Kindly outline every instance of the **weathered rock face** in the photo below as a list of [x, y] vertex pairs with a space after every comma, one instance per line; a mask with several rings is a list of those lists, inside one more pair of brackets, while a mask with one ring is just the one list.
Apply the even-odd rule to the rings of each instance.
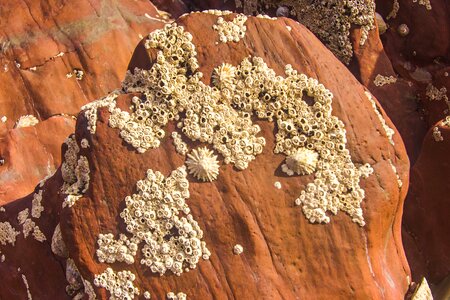
[[133, 50], [140, 39], [139, 34], [143, 35], [163, 25], [165, 21], [149, 1], [119, 1], [99, 0], [70, 2], [60, 1], [46, 2], [34, 1], [29, 3], [7, 1], [3, 3], [0, 23], [3, 28], [8, 28], [8, 32], [0, 38], [2, 44], [0, 80], [3, 84], [0, 93], [0, 116], [6, 115], [10, 120], [16, 120], [23, 115], [31, 114], [42, 120], [54, 115], [64, 113], [76, 116], [82, 105], [116, 88], [122, 79]]
[[0, 156], [3, 162], [0, 168], [0, 205], [2, 205], [25, 196], [31, 192], [38, 183], [44, 178], [53, 174], [59, 166], [61, 162], [61, 158], [60, 145], [73, 130], [75, 122], [71, 117], [61, 116], [56, 116], [48, 119], [33, 126], [5, 130], [3, 138], [0, 138]]
[[[0, 212], [0, 241], [4, 238], [5, 224], [10, 224], [13, 229], [8, 232], [8, 236], [16, 238], [14, 244], [0, 242], [0, 271], [2, 278], [0, 285], [0, 298], [5, 299], [47, 299], [71, 299], [66, 292], [67, 281], [65, 273], [66, 259], [54, 255], [51, 249], [52, 237], [60, 218], [61, 204], [55, 196], [59, 193], [62, 184], [61, 173], [59, 170], [55, 175], [36, 187], [35, 192], [28, 196], [3, 206]], [[18, 221], [19, 212], [23, 211], [28, 208], [28, 221]], [[42, 200], [39, 205], [34, 198], [39, 198], [38, 194], [42, 195]], [[41, 232], [45, 238], [38, 236], [39, 240], [34, 236], [36, 232]], [[41, 205], [43, 209], [39, 215], [37, 208]]]
[[[412, 272], [414, 281], [420, 281], [423, 276], [427, 276], [429, 282], [436, 285], [449, 274], [448, 266], [447, 231], [448, 226], [443, 225], [445, 218], [450, 212], [450, 207], [446, 201], [448, 193], [446, 183], [440, 181], [440, 177], [435, 175], [430, 179], [431, 174], [448, 174], [447, 159], [441, 158], [444, 152], [449, 152], [446, 138], [448, 130], [440, 125], [436, 127], [441, 134], [441, 138], [435, 131], [435, 124], [441, 122], [449, 113], [450, 69], [448, 63], [450, 42], [448, 38], [449, 34], [450, 11], [447, 1], [431, 1], [431, 8], [421, 4], [407, 1], [398, 1], [399, 6], [397, 12], [387, 21], [387, 17], [393, 9], [393, 2], [381, 0], [377, 3], [377, 9], [385, 18], [389, 26], [388, 30], [381, 37], [387, 54], [397, 74], [401, 77], [411, 82], [416, 88], [415, 96], [413, 100], [419, 104], [421, 114], [428, 132], [421, 143], [416, 143], [416, 147], [422, 147], [417, 162], [413, 165], [411, 177], [411, 189], [405, 202], [405, 216], [403, 222], [403, 238], [405, 249]], [[402, 131], [402, 137], [407, 138]]]
[[378, 29], [370, 31], [366, 43], [362, 46], [358, 43], [361, 34], [359, 30], [354, 30], [351, 39], [353, 43], [354, 55], [349, 67], [351, 71], [359, 81], [373, 93], [379, 101], [381, 105], [393, 122], [401, 135], [406, 147], [411, 164], [415, 162], [420, 152], [422, 142], [427, 130], [427, 124], [423, 119], [423, 115], [419, 112], [417, 99], [418, 86], [412, 82], [404, 79], [396, 74], [390, 60], [383, 47]]
[[[268, 298], [342, 298], [402, 298], [408, 287], [410, 275], [401, 245], [400, 228], [403, 200], [408, 184], [408, 159], [401, 139], [396, 131], [390, 143], [383, 127], [383, 110], [370, 101], [363, 88], [343, 65], [304, 27], [289, 19], [269, 20], [250, 17], [245, 23], [247, 29], [244, 38], [238, 42], [216, 43], [219, 39], [218, 33], [212, 29], [218, 17], [213, 15], [195, 13], [182, 18], [177, 22], [192, 34], [203, 79], [209, 85], [213, 69], [225, 62], [235, 66], [249, 55], [261, 57], [278, 75], [282, 75], [285, 64], [291, 64], [295, 70], [315, 78], [333, 93], [332, 113], [344, 122], [348, 141], [346, 147], [355, 163], [371, 163], [375, 173], [359, 183], [366, 193], [362, 206], [366, 226], [360, 227], [342, 211], [326, 225], [311, 224], [294, 204], [294, 200], [315, 175], [286, 177], [280, 168], [286, 156], [273, 154], [275, 143], [273, 122], [256, 121], [266, 142], [263, 152], [242, 172], [222, 162], [217, 182], [204, 183], [188, 175], [190, 198], [186, 200], [193, 216], [203, 231], [203, 239], [211, 253], [209, 260], [200, 260], [196, 268], [178, 277], [167, 274], [161, 277], [139, 263], [142, 257], [139, 250], [134, 264], [116, 263], [100, 264], [96, 255], [98, 234], [112, 233], [116, 238], [127, 230], [120, 214], [125, 207], [125, 197], [136, 193], [136, 182], [144, 178], [148, 169], [159, 171], [166, 177], [174, 170], [183, 165], [185, 157], [176, 152], [169, 134], [177, 128], [173, 122], [164, 128], [166, 135], [158, 148], [139, 153], [119, 136], [119, 131], [108, 126], [110, 112], [105, 108], [99, 109], [95, 135], [87, 127], [91, 125], [82, 113], [77, 125], [76, 140], [79, 150], [76, 159], [86, 157], [89, 167], [88, 189], [72, 206], [64, 209], [61, 218], [61, 230], [71, 257], [75, 262], [83, 278], [91, 282], [109, 266], [116, 272], [128, 270], [137, 275], [133, 283], [141, 292], [149, 290], [156, 298], [163, 298], [168, 291], [183, 292], [194, 299], [221, 298], [255, 298], [262, 295]], [[155, 53], [151, 51], [146, 59], [142, 55], [144, 47], [141, 43], [138, 58], [129, 63], [134, 67], [153, 65]], [[116, 107], [127, 110], [135, 94], [118, 96]], [[233, 254], [233, 247], [240, 243], [245, 251], [239, 256]], [[109, 293], [99, 288], [96, 295], [106, 298]], [[200, 144], [188, 142], [189, 149]], [[232, 20], [234, 15], [224, 16], [226, 21]], [[385, 126], [394, 127], [387, 118]], [[281, 189], [275, 188], [275, 182], [280, 182]], [[83, 139], [90, 146], [82, 148]]]
[[447, 224], [448, 214], [448, 195], [450, 191], [450, 186], [447, 175], [450, 170], [450, 164], [447, 158], [450, 145], [450, 124], [439, 123], [431, 129], [424, 140], [422, 151], [411, 173], [411, 185], [408, 197], [409, 202], [404, 217], [404, 229], [406, 234], [405, 245], [409, 249], [408, 256], [411, 267], [415, 269], [418, 276], [425, 276], [432, 282], [439, 283], [450, 273], [450, 263], [448, 255], [450, 244], [449, 240], [450, 234]]
[[[394, 17], [387, 20], [389, 28], [382, 36], [383, 45], [396, 72], [402, 77], [414, 83], [418, 88], [418, 99], [423, 109], [423, 113], [429, 128], [449, 114], [448, 92], [450, 88], [449, 66], [448, 62], [450, 50], [449, 30], [450, 26], [450, 10], [447, 1], [439, 0], [431, 2], [431, 9], [418, 3], [411, 3], [407, 1], [398, 1], [399, 7]], [[392, 10], [392, 1], [386, 1], [380, 0], [378, 7], [379, 12], [386, 18]], [[441, 91], [440, 95], [432, 90]], [[447, 95], [447, 101], [445, 101], [443, 95]]]
[[[164, 26], [166, 15], [160, 14], [149, 1], [122, 1], [114, 2], [103, 0], [101, 1], [79, 1], [75, 3], [64, 3], [60, 1], [45, 3], [7, 2], [2, 4], [0, 23], [3, 28], [8, 28], [7, 36], [0, 36], [0, 79], [2, 86], [0, 93], [0, 159], [4, 159], [4, 164], [0, 164], [0, 205], [22, 197], [30, 193], [38, 182], [51, 173], [60, 165], [61, 144], [69, 134], [73, 132], [75, 123], [68, 117], [51, 117], [58, 115], [76, 115], [82, 105], [120, 86], [121, 82], [134, 48], [144, 34]], [[24, 115], [30, 115], [42, 121], [35, 129], [31, 127], [11, 130], [18, 119]]]

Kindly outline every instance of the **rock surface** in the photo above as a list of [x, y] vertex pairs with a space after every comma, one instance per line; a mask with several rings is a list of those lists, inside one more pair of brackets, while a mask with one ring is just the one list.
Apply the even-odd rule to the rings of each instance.
[[[396, 17], [386, 20], [392, 9], [392, 1], [378, 0], [377, 11], [383, 15], [389, 26], [388, 30], [381, 37], [386, 52], [398, 76], [411, 82], [415, 88], [415, 97], [411, 99], [419, 104], [419, 111], [425, 123], [425, 127], [428, 132], [421, 142], [417, 141], [416, 146], [419, 155], [417, 161], [412, 166], [410, 190], [404, 208], [405, 214], [403, 222], [403, 240], [405, 249], [412, 272], [414, 281], [419, 282], [425, 275], [431, 285], [438, 285], [450, 272], [448, 265], [448, 226], [444, 225], [445, 216], [450, 215], [450, 205], [448, 205], [448, 189], [446, 181], [442, 179], [449, 171], [445, 154], [449, 152], [448, 137], [448, 128], [437, 126], [442, 135], [443, 141], [436, 141], [433, 136], [434, 126], [449, 115], [450, 77], [449, 55], [450, 51], [449, 29], [450, 25], [450, 8], [446, 0], [439, 0], [431, 1], [431, 11], [418, 2], [398, 1], [399, 7]], [[399, 34], [398, 29], [403, 23], [408, 27], [410, 33], [405, 36]], [[424, 130], [419, 130], [421, 137]]]
[[[432, 282], [439, 283], [450, 273], [450, 258], [448, 254], [450, 250], [450, 231], [447, 225], [448, 213], [448, 198], [442, 195], [450, 195], [450, 184], [446, 175], [450, 170], [450, 163], [447, 157], [450, 146], [450, 127], [439, 122], [428, 133], [424, 140], [421, 154], [411, 171], [411, 181], [407, 207], [404, 214], [403, 226], [408, 238], [405, 242], [405, 247], [410, 250], [408, 256], [410, 265], [417, 273], [416, 277], [425, 276]], [[434, 128], [438, 129], [443, 141], [437, 141], [434, 136]]]
[[[327, 225], [311, 225], [293, 205], [293, 200], [311, 177], [285, 177], [275, 171], [282, 164], [283, 156], [272, 154], [274, 142], [273, 126], [264, 122], [259, 123], [267, 143], [262, 155], [252, 162], [247, 170], [238, 172], [229, 165], [221, 166], [218, 180], [212, 183], [201, 183], [189, 178], [191, 197], [187, 200], [194, 216], [204, 230], [205, 240], [212, 254], [208, 261], [200, 261], [196, 269], [177, 277], [172, 275], [156, 276], [137, 263], [129, 266], [119, 262], [111, 265], [114, 270], [128, 269], [136, 274], [136, 284], [141, 291], [148, 290], [159, 299], [170, 291], [184, 291], [189, 297], [203, 299], [217, 297], [254, 298], [262, 294], [270, 298], [306, 298], [311, 297], [402, 298], [408, 288], [409, 270], [403, 254], [400, 235], [401, 207], [407, 188], [408, 161], [404, 147], [397, 132], [394, 136], [394, 147], [382, 133], [381, 124], [361, 86], [341, 64], [302, 26], [288, 19], [275, 21], [249, 17], [246, 23], [247, 31], [244, 39], [238, 43], [215, 44], [217, 33], [211, 28], [218, 16], [203, 14], [191, 14], [177, 21], [193, 34], [193, 42], [196, 46], [201, 70], [207, 84], [213, 68], [226, 61], [235, 65], [248, 55], [260, 56], [279, 74], [283, 73], [284, 64], [290, 63], [299, 71], [318, 79], [334, 93], [333, 113], [344, 120], [348, 133], [348, 148], [355, 161], [372, 163], [376, 173], [361, 183], [367, 193], [363, 206], [367, 226], [360, 228], [341, 212]], [[94, 275], [103, 272], [108, 265], [98, 263], [95, 254], [98, 234], [108, 232], [118, 234], [123, 224], [118, 215], [124, 206], [123, 199], [134, 192], [136, 182], [143, 178], [147, 169], [160, 170], [165, 176], [183, 164], [184, 158], [176, 153], [170, 138], [165, 138], [159, 148], [140, 154], [124, 143], [116, 131], [107, 125], [109, 113], [106, 109], [100, 109], [95, 136], [86, 129], [86, 121], [82, 116], [78, 122], [76, 136], [78, 143], [85, 138], [90, 142], [89, 150], [81, 150], [80, 155], [87, 156], [90, 167], [90, 188], [73, 207], [64, 209], [61, 218], [61, 229], [70, 253], [84, 278], [92, 282]], [[389, 163], [389, 158], [394, 163], [400, 179], [406, 184], [399, 188], [396, 175]], [[121, 96], [118, 101], [120, 107], [127, 108], [131, 97]], [[235, 244], [243, 244], [244, 252], [239, 256], [232, 255]], [[152, 56], [145, 61], [140, 57], [131, 64], [148, 66]], [[283, 185], [280, 191], [273, 186], [277, 180]], [[100, 289], [98, 294], [105, 298], [108, 293]], [[286, 25], [293, 27], [291, 33], [286, 29]], [[172, 123], [166, 132], [175, 129]], [[256, 282], [252, 285], [242, 284], [249, 281]], [[334, 282], [328, 286], [322, 282]], [[392, 127], [392, 123], [387, 119], [387, 124]]]
[[2, 138], [0, 138], [0, 157], [5, 161], [0, 167], [0, 205], [2, 205], [25, 196], [30, 193], [39, 182], [44, 178], [53, 174], [60, 165], [61, 159], [60, 145], [74, 129], [75, 123], [73, 118], [65, 116], [54, 116], [34, 126], [6, 130]]
[[[4, 118], [0, 124], [0, 159], [5, 158], [5, 165], [0, 167], [0, 205], [19, 198], [30, 193], [38, 182], [55, 170], [60, 164], [60, 145], [70, 133], [74, 131], [74, 122], [67, 117], [51, 117], [63, 115], [75, 117], [82, 105], [120, 86], [134, 48], [141, 38], [150, 31], [163, 26], [168, 16], [161, 13], [148, 1], [102, 1], [52, 2], [43, 4], [38, 1], [12, 2], [8, 1], [2, 4], [0, 26], [9, 30], [0, 34], [0, 80], [2, 84], [0, 91], [0, 117]], [[18, 119], [25, 115], [31, 115], [42, 121], [35, 129], [28, 128], [11, 130]]]
[[[445, 294], [449, 271], [446, 227], [448, 184], [435, 174], [448, 174], [445, 157], [448, 150], [448, 126], [438, 125], [444, 141], [438, 142], [433, 137], [434, 124], [447, 116], [449, 106], [443, 97], [433, 99], [428, 92], [431, 88], [450, 90], [448, 23], [450, 12], [444, 0], [432, 1], [433, 10], [428, 10], [422, 5], [401, 0], [397, 17], [387, 20], [393, 1], [377, 0], [377, 10], [385, 19], [389, 29], [380, 38], [377, 30], [371, 30], [364, 46], [359, 46], [361, 30], [353, 29], [351, 39], [355, 55], [348, 69], [379, 101], [388, 126], [393, 128], [383, 109], [398, 129], [394, 135], [395, 147], [389, 143], [380, 124], [361, 87], [324, 47], [302, 27], [284, 18], [277, 21], [250, 19], [246, 39], [236, 44], [214, 44], [211, 16], [193, 14], [179, 20], [194, 36], [204, 80], [208, 83], [213, 68], [223, 61], [236, 64], [246, 55], [259, 55], [281, 76], [285, 63], [291, 63], [298, 70], [318, 79], [335, 94], [333, 112], [345, 122], [349, 138], [348, 146], [355, 161], [372, 163], [376, 173], [361, 182], [367, 194], [362, 206], [368, 224], [361, 229], [342, 212], [327, 225], [311, 225], [292, 201], [312, 177], [285, 177], [279, 170], [284, 158], [273, 154], [273, 124], [260, 123], [267, 141], [264, 152], [244, 171], [237, 171], [228, 165], [222, 166], [218, 181], [210, 183], [191, 182], [189, 204], [205, 235], [205, 239], [212, 254], [210, 261], [201, 261], [196, 269], [179, 277], [170, 274], [160, 278], [137, 263], [131, 267], [121, 263], [112, 264], [113, 269], [130, 269], [138, 276], [136, 282], [142, 292], [147, 289], [158, 298], [164, 298], [168, 291], [183, 291], [191, 298], [208, 298], [212, 295], [254, 298], [262, 292], [270, 298], [330, 298], [403, 298], [411, 279], [403, 253], [400, 229], [403, 201], [408, 185], [408, 163], [401, 139], [405, 143], [412, 166], [411, 187], [406, 203], [402, 229], [403, 242], [412, 271], [412, 280], [419, 282], [424, 275], [432, 285], [440, 282], [439, 295]], [[39, 4], [35, 3], [7, 3], [0, 23], [10, 30], [0, 41], [0, 77], [6, 85], [0, 93], [0, 116], [9, 116], [6, 124], [0, 123], [0, 159], [6, 157], [4, 166], [0, 166], [0, 205], [24, 196], [44, 177], [52, 173], [60, 163], [60, 144], [73, 129], [73, 120], [60, 114], [76, 115], [82, 105], [118, 87], [139, 36], [163, 26], [169, 15], [157, 9], [148, 1], [120, 1], [114, 4], [106, 1]], [[34, 192], [43, 191], [44, 212], [40, 219], [33, 219], [48, 239], [42, 244], [30, 236], [18, 235], [15, 247], [0, 245], [0, 277], [9, 279], [0, 282], [0, 299], [26, 299], [29, 293], [36, 299], [69, 299], [84, 289], [77, 276], [66, 276], [69, 260], [52, 254], [49, 243], [60, 220], [71, 258], [90, 282], [107, 267], [95, 257], [98, 233], [124, 233], [124, 224], [118, 215], [124, 206], [124, 197], [135, 192], [136, 181], [143, 178], [147, 168], [159, 170], [165, 175], [183, 163], [183, 157], [176, 153], [169, 137], [165, 138], [160, 148], [140, 155], [118, 137], [118, 131], [107, 126], [109, 113], [104, 108], [100, 113], [97, 133], [91, 136], [86, 129], [84, 116], [77, 122], [77, 144], [85, 137], [91, 146], [80, 153], [88, 157], [93, 177], [87, 194], [73, 207], [60, 210], [64, 195], [59, 195], [63, 180], [59, 171]], [[236, 9], [234, 1], [171, 1], [157, 0], [152, 3], [176, 17], [195, 9]], [[18, 213], [31, 206], [34, 194], [5, 205], [6, 212], [0, 211], [0, 222], [8, 221], [19, 232], [24, 226], [17, 221]], [[135, 51], [128, 68], [149, 68], [153, 60], [141, 44]], [[34, 127], [12, 129], [15, 120], [26, 114], [35, 115], [41, 122]], [[380, 86], [375, 84], [377, 75], [397, 77], [397, 82]], [[397, 31], [400, 24], [407, 24], [410, 34], [403, 38]], [[233, 246], [243, 244], [244, 252], [239, 256], [233, 255]], [[130, 97], [120, 96], [119, 102], [123, 109], [129, 105]], [[98, 288], [97, 295], [107, 299], [108, 293]], [[257, 276], [259, 283], [251, 287], [242, 282], [253, 282]], [[294, 29], [286, 35], [285, 24]], [[399, 178], [404, 183], [400, 189], [396, 187]], [[174, 124], [169, 124], [169, 132], [175, 129]], [[276, 181], [282, 188], [273, 188]], [[49, 281], [38, 280], [46, 275]], [[39, 32], [33, 37], [27, 32]]]

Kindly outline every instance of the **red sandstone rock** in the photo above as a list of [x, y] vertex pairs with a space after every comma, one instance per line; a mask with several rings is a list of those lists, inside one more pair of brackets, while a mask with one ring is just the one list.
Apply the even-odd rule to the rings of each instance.
[[[229, 165], [222, 166], [218, 180], [212, 183], [191, 182], [189, 204], [195, 218], [204, 229], [206, 242], [212, 253], [210, 261], [201, 261], [196, 269], [180, 276], [156, 276], [138, 264], [127, 266], [121, 263], [113, 264], [112, 268], [133, 270], [137, 277], [136, 284], [142, 290], [149, 290], [158, 298], [163, 298], [169, 290], [182, 291], [195, 299], [235, 297], [248, 299], [260, 296], [271, 298], [402, 298], [408, 288], [409, 270], [401, 247], [400, 228], [402, 204], [407, 188], [408, 160], [400, 136], [394, 135], [395, 146], [390, 145], [388, 140], [382, 133], [382, 127], [362, 87], [346, 69], [315, 37], [302, 26], [288, 19], [274, 21], [252, 18], [247, 21], [247, 32], [243, 42], [215, 45], [215, 33], [211, 28], [217, 16], [193, 14], [178, 20], [194, 36], [193, 41], [197, 48], [200, 67], [207, 83], [213, 68], [225, 61], [235, 65], [248, 55], [260, 56], [280, 75], [288, 62], [300, 71], [317, 78], [335, 94], [333, 106], [335, 115], [343, 119], [348, 131], [348, 148], [354, 160], [368, 162], [374, 165], [375, 174], [362, 182], [367, 195], [362, 205], [367, 224], [362, 229], [341, 212], [327, 225], [311, 225], [299, 210], [293, 207], [293, 200], [310, 177], [280, 177], [275, 171], [283, 160], [283, 156], [273, 154], [273, 125], [263, 122], [258, 122], [267, 141], [263, 154], [251, 163], [247, 170], [238, 172]], [[103, 108], [99, 115], [96, 134], [92, 135], [87, 131], [84, 116], [79, 119], [76, 133], [77, 141], [86, 138], [91, 146], [80, 153], [87, 157], [91, 166], [89, 191], [71, 208], [64, 209], [61, 218], [63, 235], [70, 252], [84, 278], [92, 281], [94, 275], [103, 272], [107, 265], [98, 263], [95, 254], [98, 233], [111, 232], [116, 234], [122, 226], [118, 214], [123, 208], [123, 198], [134, 193], [137, 180], [142, 179], [147, 169], [159, 170], [165, 175], [183, 163], [183, 158], [175, 152], [171, 139], [165, 137], [160, 148], [139, 154], [123, 142], [117, 131], [107, 125], [109, 113]], [[243, 244], [245, 251], [241, 256], [232, 255], [232, 247], [237, 243]], [[396, 176], [389, 164], [388, 157], [392, 160], [403, 183], [402, 189], [398, 187]], [[119, 99], [122, 108], [128, 106], [129, 97], [124, 96]], [[274, 181], [280, 181], [284, 189], [278, 190], [273, 187]], [[106, 290], [98, 289], [98, 295], [106, 299]], [[292, 26], [292, 33], [286, 30], [285, 25]], [[149, 66], [149, 61], [141, 61], [142, 66]], [[142, 57], [131, 65], [138, 65]], [[387, 125], [393, 126], [387, 118]]]
[[29, 287], [29, 291], [33, 299], [72, 299], [66, 293], [66, 285], [68, 285], [65, 276], [65, 260], [53, 254], [50, 246], [55, 228], [59, 221], [59, 217], [61, 209], [61, 203], [58, 203], [56, 198], [62, 182], [59, 170], [54, 176], [48, 179], [42, 187], [37, 186], [35, 192], [43, 191], [43, 198], [42, 203], [44, 207], [44, 211], [39, 219], [32, 219], [40, 229], [46, 237], [46, 241], [41, 243], [33, 238], [31, 233], [26, 239], [22, 232], [22, 225], [18, 224], [17, 216], [19, 212], [27, 208], [31, 211], [32, 206], [33, 194], [3, 206], [5, 211], [0, 213], [0, 222], [9, 222], [16, 230], [20, 232], [16, 239], [15, 246], [7, 245], [0, 245], [0, 272], [2, 280], [0, 282], [0, 295], [1, 299], [28, 299], [27, 288], [24, 281], [23, 275]]
[[[361, 32], [359, 29], [352, 32], [352, 39], [354, 51], [354, 56], [349, 67], [355, 77], [375, 95], [384, 109], [395, 125], [401, 135], [406, 147], [412, 165], [419, 154], [423, 139], [426, 133], [427, 127], [422, 115], [419, 113], [416, 95], [418, 89], [417, 85], [410, 81], [403, 79], [396, 74], [391, 63], [390, 59], [385, 52], [379, 35], [378, 28], [370, 31], [366, 42], [362, 47], [359, 43]], [[375, 85], [374, 82], [378, 74], [387, 77], [392, 76], [397, 78], [397, 82], [380, 86]]]
[[40, 180], [47, 176], [51, 176], [59, 166], [61, 161], [60, 145], [73, 130], [75, 122], [71, 117], [59, 116], [54, 116], [34, 126], [13, 129], [8, 131], [0, 140], [0, 158], [4, 159], [4, 163], [0, 168], [0, 206], [9, 202], [25, 196], [31, 192]]
[[[396, 72], [403, 78], [413, 83], [417, 87], [415, 100], [421, 108], [421, 113], [428, 129], [428, 133], [420, 144], [421, 149], [419, 158], [412, 169], [411, 182], [411, 189], [405, 202], [405, 214], [403, 222], [403, 241], [414, 280], [419, 281], [425, 275], [431, 284], [438, 284], [444, 277], [449, 275], [448, 264], [448, 226], [444, 226], [445, 219], [450, 213], [446, 188], [446, 182], [442, 174], [447, 174], [448, 169], [446, 156], [450, 148], [446, 139], [448, 130], [444, 128], [439, 128], [445, 141], [439, 142], [434, 141], [432, 134], [434, 125], [449, 114], [449, 107], [444, 98], [432, 100], [426, 89], [435, 88], [439, 90], [446, 88], [447, 93], [443, 93], [446, 97], [450, 98], [450, 69], [448, 63], [450, 48], [449, 32], [450, 24], [450, 9], [446, 0], [431, 1], [432, 9], [428, 11], [424, 5], [399, 0], [400, 8], [396, 17], [387, 21], [390, 27], [381, 38], [387, 54]], [[392, 7], [392, 1], [378, 0], [377, 10], [386, 18]], [[409, 34], [403, 37], [398, 34], [398, 27], [402, 24], [406, 24], [409, 29]]]
[[[74, 2], [24, 1], [26, 2], [3, 1], [0, 22], [2, 28], [8, 28], [0, 37], [0, 43], [5, 43], [0, 56], [1, 69], [0, 78], [2, 85], [0, 92], [0, 116], [6, 115], [10, 120], [17, 120], [21, 115], [32, 114], [42, 120], [56, 114], [64, 113], [72, 115], [76, 115], [82, 105], [118, 87], [126, 70], [128, 62], [136, 45], [145, 34], [162, 26], [165, 22], [150, 1], [112, 1], [108, 0], [90, 1], [83, 0]], [[66, 75], [72, 73], [74, 69], [83, 71], [82, 80], [77, 80], [75, 75], [68, 79]]]
[[[0, 167], [0, 205], [29, 194], [37, 183], [47, 175], [51, 174], [60, 163], [60, 146], [69, 133], [73, 132], [74, 123], [67, 118], [50, 118], [56, 114], [76, 115], [82, 105], [106, 93], [119, 87], [134, 48], [141, 38], [149, 32], [164, 25], [164, 16], [148, 1], [123, 1], [115, 2], [105, 1], [80, 1], [67, 3], [30, 1], [31, 3], [8, 1], [2, 4], [0, 24], [8, 30], [4, 37], [0, 37], [1, 50], [0, 57], [0, 80], [2, 84], [0, 91], [0, 117], [7, 117], [6, 123], [0, 122], [0, 153], [5, 159], [5, 165]], [[10, 131], [20, 116], [30, 114], [41, 120], [54, 119], [36, 127]], [[76, 79], [75, 69], [84, 72]]]
[[411, 172], [411, 184], [407, 200], [408, 202], [404, 214], [403, 226], [409, 237], [407, 241], [408, 257], [411, 265], [416, 271], [417, 280], [423, 275], [432, 282], [438, 283], [450, 273], [450, 259], [448, 255], [450, 248], [448, 218], [449, 214], [448, 205], [448, 196], [450, 192], [450, 185], [447, 175], [450, 171], [450, 164], [448, 158], [450, 146], [450, 128], [439, 123], [437, 127], [442, 137], [443, 141], [436, 141], [433, 135], [434, 127], [430, 130], [425, 138], [421, 153]]

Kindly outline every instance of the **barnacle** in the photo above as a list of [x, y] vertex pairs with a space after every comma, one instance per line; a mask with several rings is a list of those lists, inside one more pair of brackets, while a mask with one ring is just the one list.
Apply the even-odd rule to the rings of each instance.
[[232, 65], [228, 63], [224, 63], [218, 67], [214, 68], [212, 79], [213, 84], [218, 87], [227, 87], [233, 84], [235, 79], [235, 76], [236, 68]]
[[397, 31], [401, 37], [402, 35], [403, 37], [408, 35], [410, 31], [408, 26], [405, 24], [400, 24], [397, 29]]
[[198, 179], [205, 181], [212, 181], [216, 179], [219, 173], [219, 165], [217, 159], [217, 155], [213, 155], [214, 152], [205, 147], [203, 148], [193, 149], [192, 153], [188, 154], [188, 159], [186, 160], [186, 164], [188, 168], [190, 174], [194, 175]]
[[302, 175], [307, 175], [313, 173], [316, 169], [317, 164], [318, 160], [318, 153], [312, 150], [305, 148], [299, 148], [297, 151], [290, 155], [286, 159], [286, 163], [282, 165], [282, 171], [291, 176], [295, 174]]
[[235, 255], [239, 255], [243, 253], [243, 246], [239, 244], [236, 244], [233, 248], [233, 252]]

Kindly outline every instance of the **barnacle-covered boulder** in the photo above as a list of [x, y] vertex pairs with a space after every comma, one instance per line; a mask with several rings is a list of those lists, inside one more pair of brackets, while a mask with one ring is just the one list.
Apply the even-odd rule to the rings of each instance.
[[[372, 95], [364, 89], [344, 66], [304, 27], [292, 20], [249, 17], [243, 22], [234, 14], [194, 13], [178, 19], [178, 24], [153, 33], [137, 47], [123, 88], [86, 107], [79, 117], [74, 142], [63, 166], [73, 192], [59, 195], [65, 206], [61, 216], [61, 232], [69, 253], [84, 280], [91, 283], [98, 297], [107, 298], [112, 293], [132, 297], [138, 294], [161, 298], [178, 294], [197, 299], [234, 297], [250, 299], [262, 296], [272, 298], [402, 298], [408, 289], [410, 275], [401, 244], [400, 227], [403, 200], [407, 189], [409, 164], [401, 138]], [[185, 166], [188, 151], [206, 147], [218, 155], [220, 168], [217, 179], [206, 183], [190, 174]], [[318, 160], [308, 174], [284, 174], [281, 167], [300, 145], [317, 152]], [[246, 33], [235, 41], [221, 40], [218, 25]], [[234, 75], [216, 76], [216, 70], [233, 70]], [[240, 256], [233, 253], [234, 245], [242, 245]]]

